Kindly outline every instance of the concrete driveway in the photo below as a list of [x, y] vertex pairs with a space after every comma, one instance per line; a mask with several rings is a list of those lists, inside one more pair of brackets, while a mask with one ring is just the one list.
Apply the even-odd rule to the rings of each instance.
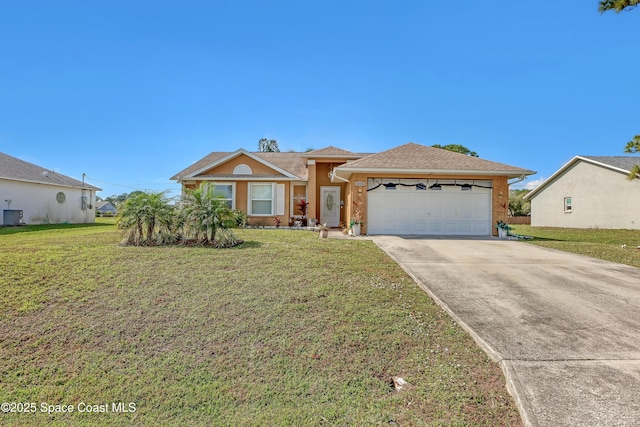
[[372, 240], [393, 258], [440, 304], [465, 328], [492, 358], [500, 363], [507, 378], [507, 385], [520, 408], [525, 424], [532, 426], [640, 426], [640, 269], [538, 247], [522, 242], [493, 239], [453, 238], [411, 238], [392, 236], [375, 236]]

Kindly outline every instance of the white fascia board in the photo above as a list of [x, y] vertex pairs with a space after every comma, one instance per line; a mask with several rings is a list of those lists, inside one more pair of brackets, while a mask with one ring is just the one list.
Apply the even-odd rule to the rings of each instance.
[[258, 177], [254, 176], [238, 177], [231, 177], [227, 176], [223, 177], [219, 177], [214, 175], [206, 175], [208, 176], [197, 177], [188, 179], [184, 179], [181, 181], [226, 181], [238, 182], [265, 181], [271, 182], [280, 181], [305, 182], [307, 181], [302, 181], [297, 177]]
[[88, 187], [68, 185], [57, 183], [49, 183], [37, 181], [28, 180], [11, 178], [4, 177], [0, 177], [0, 180], [6, 180], [16, 182], [20, 182], [32, 184], [45, 185], [60, 187], [95, 191], [102, 191], [102, 189], [94, 186]]
[[181, 180], [198, 178], [198, 180], [202, 178], [196, 176], [210, 169], [215, 167], [243, 154], [264, 165], [290, 178], [300, 179], [296, 176], [251, 153], [244, 149], [240, 149], [236, 151], [213, 162], [206, 166], [195, 171], [188, 175], [184, 176], [180, 178]]
[[526, 200], [530, 199], [534, 196], [541, 191], [551, 183], [560, 175], [570, 167], [577, 162], [581, 160], [588, 161], [588, 159], [585, 159], [579, 156], [575, 156], [543, 182], [534, 189], [525, 195], [522, 199]]
[[423, 169], [410, 169], [388, 168], [352, 168], [343, 166], [335, 169], [336, 173], [340, 173], [340, 176], [347, 178], [353, 173], [361, 173], [374, 174], [378, 173], [389, 174], [408, 174], [455, 175], [473, 175], [496, 176], [505, 176], [512, 178], [534, 174], [537, 172], [528, 170], [516, 171], [511, 170], [507, 171], [503, 171], [497, 170], [493, 171], [483, 170], [455, 170]]

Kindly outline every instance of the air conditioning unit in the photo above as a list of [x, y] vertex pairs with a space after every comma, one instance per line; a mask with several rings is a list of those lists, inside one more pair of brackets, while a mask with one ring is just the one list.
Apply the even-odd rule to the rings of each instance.
[[21, 225], [23, 217], [23, 210], [3, 210], [3, 225], [7, 225], [14, 226]]

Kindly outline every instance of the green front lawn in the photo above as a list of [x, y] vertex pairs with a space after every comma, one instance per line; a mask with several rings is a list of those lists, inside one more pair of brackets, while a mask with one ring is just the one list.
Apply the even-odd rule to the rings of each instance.
[[[36, 413], [0, 414], [0, 424], [33, 425], [429, 425], [520, 425], [520, 419], [499, 367], [476, 346], [472, 339], [420, 290], [405, 273], [370, 241], [318, 239], [316, 233], [284, 230], [238, 230], [238, 237], [246, 242], [233, 249], [190, 247], [118, 247], [119, 236], [112, 224], [102, 223], [90, 226], [0, 228], [0, 402], [35, 403]], [[74, 405], [75, 412], [44, 414], [42, 405]], [[96, 413], [78, 412], [78, 404], [105, 405], [110, 412]], [[391, 384], [393, 376], [404, 377], [412, 386], [395, 392]], [[135, 412], [115, 413], [112, 403], [135, 403]]]
[[640, 268], [640, 230], [617, 230], [595, 229], [577, 229], [546, 227], [532, 227], [528, 225], [513, 225], [512, 233], [534, 237], [526, 242], [542, 246], [624, 264]]

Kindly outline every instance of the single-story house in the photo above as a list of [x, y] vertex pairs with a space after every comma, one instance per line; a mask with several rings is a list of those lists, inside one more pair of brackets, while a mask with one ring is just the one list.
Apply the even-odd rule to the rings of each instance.
[[74, 223], [95, 223], [95, 193], [101, 189], [72, 178], [0, 152], [0, 202], [3, 208], [0, 218], [0, 225]]
[[640, 229], [640, 179], [628, 180], [628, 176], [633, 167], [640, 163], [640, 156], [576, 156], [526, 196], [531, 202], [531, 226], [540, 226], [578, 228], [628, 229]]
[[96, 213], [100, 215], [111, 215], [113, 216], [117, 214], [117, 210], [116, 208], [111, 202], [107, 201], [97, 201], [96, 204]]
[[303, 200], [307, 203], [307, 217], [332, 227], [349, 224], [357, 208], [363, 216], [363, 231], [369, 234], [466, 235], [496, 235], [496, 221], [507, 219], [508, 199], [508, 180], [534, 174], [532, 171], [437, 148], [412, 143], [408, 143], [383, 152], [372, 154], [356, 153], [332, 146], [304, 153], [284, 152], [251, 152], [241, 149], [231, 152], [213, 152], [170, 178], [182, 184], [183, 191], [197, 186], [203, 182], [211, 182], [232, 208], [245, 211], [251, 223], [273, 224], [275, 215], [283, 220], [302, 215], [299, 202]]

